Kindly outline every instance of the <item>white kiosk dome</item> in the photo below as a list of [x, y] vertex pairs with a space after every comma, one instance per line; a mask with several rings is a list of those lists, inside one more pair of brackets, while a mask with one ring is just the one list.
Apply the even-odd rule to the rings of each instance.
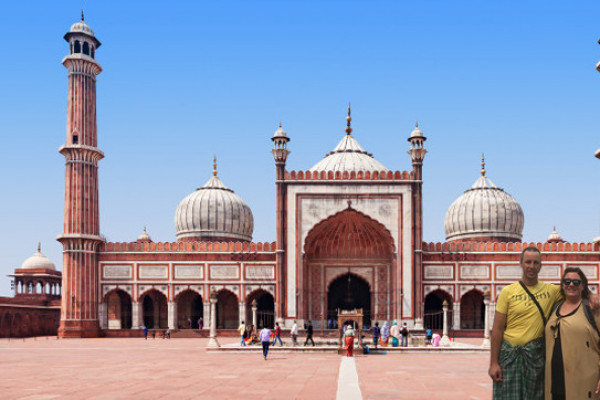
[[41, 269], [56, 270], [55, 264], [41, 253], [41, 246], [38, 242], [37, 252], [33, 255], [25, 260], [22, 264], [21, 269]]

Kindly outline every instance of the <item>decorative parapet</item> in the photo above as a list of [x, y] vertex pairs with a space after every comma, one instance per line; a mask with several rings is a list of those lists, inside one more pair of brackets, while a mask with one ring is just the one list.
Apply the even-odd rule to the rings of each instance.
[[310, 171], [285, 171], [285, 180], [320, 180], [376, 180], [415, 180], [414, 172], [410, 171], [342, 171]]
[[520, 252], [527, 247], [536, 247], [542, 252], [596, 252], [600, 251], [600, 242], [578, 243], [577, 242], [571, 243], [567, 242], [553, 243], [545, 242], [543, 243], [525, 242], [446, 242], [442, 243], [438, 242], [423, 242], [422, 252], [440, 252], [444, 253], [461, 252]]
[[276, 252], [276, 242], [260, 242], [256, 243], [240, 242], [109, 242], [101, 244], [99, 251], [102, 252]]

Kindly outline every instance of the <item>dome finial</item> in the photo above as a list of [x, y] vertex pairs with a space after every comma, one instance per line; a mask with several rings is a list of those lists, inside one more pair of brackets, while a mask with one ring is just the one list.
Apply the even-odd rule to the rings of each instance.
[[349, 101], [348, 108], [348, 114], [346, 118], [347, 122], [347, 126], [345, 130], [345, 132], [348, 134], [346, 135], [350, 135], [352, 131], [351, 124], [351, 119], [352, 121], [351, 114], [351, 105]]
[[415, 127], [416, 128], [418, 128], [419, 127], [418, 120], [416, 120]]
[[481, 173], [484, 178], [485, 176], [486, 171], [485, 168], [485, 163], [484, 154], [482, 153], [481, 169]]
[[217, 160], [216, 155], [213, 155], [213, 176], [217, 176]]
[[41, 253], [41, 242], [38, 242], [37, 251], [39, 253]]
[[81, 15], [81, 20], [83, 23], [84, 19], [84, 11], [82, 8]]

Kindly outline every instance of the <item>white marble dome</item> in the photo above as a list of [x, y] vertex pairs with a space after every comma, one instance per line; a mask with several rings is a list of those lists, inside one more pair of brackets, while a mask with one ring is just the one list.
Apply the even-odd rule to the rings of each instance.
[[333, 151], [329, 153], [320, 161], [311, 168], [310, 171], [360, 171], [390, 171], [369, 153], [363, 149], [352, 135], [346, 134]]
[[464, 194], [454, 201], [446, 212], [444, 224], [447, 241], [462, 240], [472, 240], [521, 241], [524, 222], [524, 214], [518, 202], [502, 189], [495, 186], [485, 175], [484, 169], [482, 175]]
[[251, 241], [253, 230], [253, 215], [248, 205], [230, 189], [226, 187], [216, 175], [214, 170], [214, 175], [206, 184], [183, 199], [180, 203], [175, 214], [175, 226], [178, 241]]
[[30, 257], [25, 260], [22, 264], [21, 269], [41, 269], [56, 270], [55, 264], [41, 253], [41, 249], [38, 243], [38, 248], [36, 253]]
[[86, 34], [90, 36], [95, 36], [93, 31], [89, 25], [82, 20], [77, 22], [72, 25], [69, 31], [71, 33], [82, 33]]

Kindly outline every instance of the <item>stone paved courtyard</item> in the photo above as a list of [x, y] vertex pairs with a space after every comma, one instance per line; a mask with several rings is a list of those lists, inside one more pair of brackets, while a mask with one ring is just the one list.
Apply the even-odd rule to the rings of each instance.
[[[0, 399], [241, 399], [335, 399], [341, 356], [322, 353], [289, 353], [273, 352], [267, 361], [263, 360], [258, 347], [255, 353], [209, 353], [205, 351], [206, 339], [97, 339], [74, 339], [39, 338], [27, 339], [0, 340]], [[433, 354], [416, 353], [361, 356], [355, 358], [362, 399], [491, 399], [491, 382], [486, 373], [489, 355], [481, 352], [462, 354], [437, 353]], [[234, 339], [224, 339], [224, 343], [231, 343]]]

